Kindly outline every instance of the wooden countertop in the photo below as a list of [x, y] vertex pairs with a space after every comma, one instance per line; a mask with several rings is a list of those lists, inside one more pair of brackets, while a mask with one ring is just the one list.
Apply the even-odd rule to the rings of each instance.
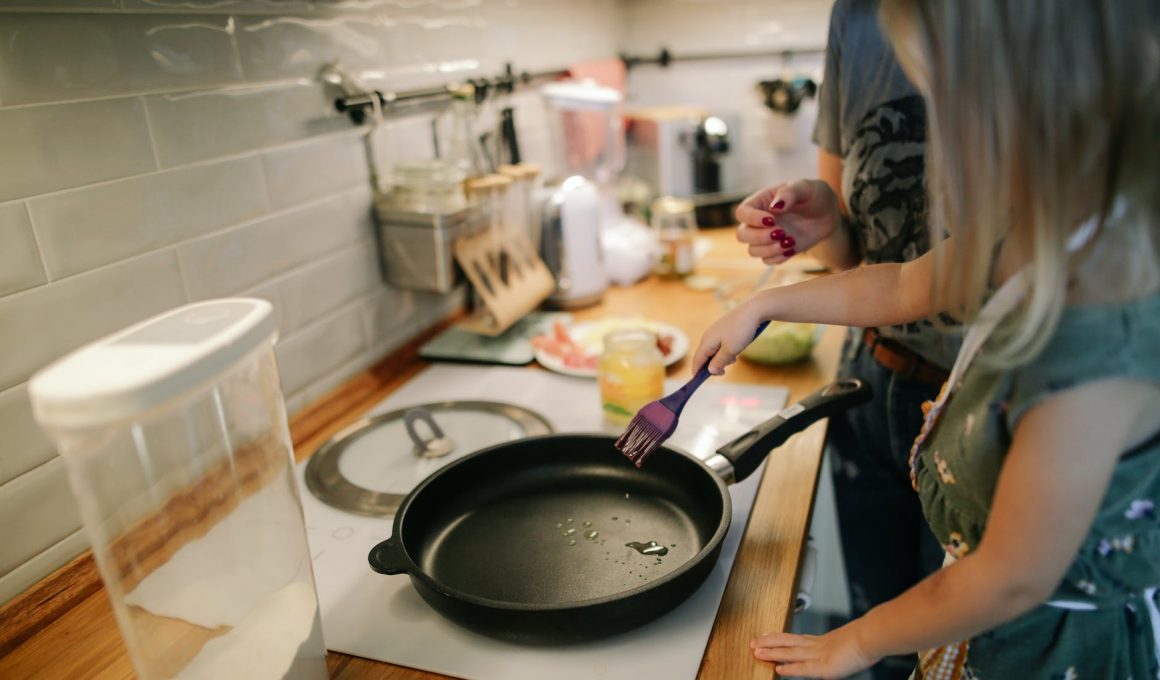
[[[826, 423], [818, 423], [792, 438], [771, 456], [717, 616], [698, 677], [703, 680], [763, 680], [773, 677], [771, 665], [754, 660], [747, 647], [752, 636], [789, 627], [802, 553], [807, 536], [821, 458]], [[90, 554], [85, 553], [0, 609], [0, 678], [128, 679], [134, 674]], [[352, 422], [428, 365], [417, 357], [418, 347], [444, 326], [425, 334], [296, 415], [290, 423], [297, 459], [305, 459], [335, 433]], [[631, 288], [612, 288], [601, 305], [575, 313], [579, 321], [604, 315], [643, 315], [677, 325], [687, 333], [694, 348], [704, 328], [721, 314], [712, 292], [691, 290], [680, 281], [651, 278]], [[765, 367], [739, 361], [719, 380], [787, 386], [793, 402], [834, 378], [843, 336], [842, 328], [827, 328], [811, 360], [793, 366]], [[728, 228], [703, 233], [711, 247], [697, 273], [753, 282], [763, 266], [747, 258]], [[437, 680], [446, 677], [333, 652], [327, 658], [332, 679]], [[670, 368], [669, 377], [688, 375], [689, 357]]]

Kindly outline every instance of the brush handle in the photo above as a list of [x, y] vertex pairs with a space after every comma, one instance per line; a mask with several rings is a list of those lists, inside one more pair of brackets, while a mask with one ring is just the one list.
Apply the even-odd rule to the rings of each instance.
[[[660, 400], [661, 404], [678, 416], [694, 392], [712, 375], [708, 370], [708, 360], [689, 381], [676, 391]], [[765, 320], [757, 328], [753, 338], [754, 340], [763, 332], [770, 322]]]

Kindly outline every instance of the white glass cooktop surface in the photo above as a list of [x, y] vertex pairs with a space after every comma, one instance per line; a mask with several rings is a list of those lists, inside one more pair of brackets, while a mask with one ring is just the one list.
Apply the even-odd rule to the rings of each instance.
[[[555, 647], [526, 647], [485, 637], [451, 624], [422, 601], [406, 576], [385, 576], [372, 572], [366, 561], [370, 548], [391, 534], [391, 519], [366, 518], [337, 510], [316, 499], [302, 483], [302, 463], [298, 473], [322, 615], [324, 635], [328, 649], [471, 680], [561, 680], [663, 678], [670, 680], [695, 678], [763, 470], [730, 488], [734, 516], [717, 564], [705, 583], [680, 606], [649, 624], [617, 636], [583, 644]], [[437, 364], [421, 373], [372, 410], [371, 415], [434, 401], [476, 399], [508, 402], [523, 406], [548, 418], [557, 433], [602, 431], [597, 382], [522, 368], [489, 367]], [[705, 459], [719, 446], [776, 414], [784, 405], [787, 393], [783, 387], [731, 384], [710, 380], [700, 388], [685, 410], [669, 444]], [[667, 391], [680, 387], [686, 375], [666, 382]]]

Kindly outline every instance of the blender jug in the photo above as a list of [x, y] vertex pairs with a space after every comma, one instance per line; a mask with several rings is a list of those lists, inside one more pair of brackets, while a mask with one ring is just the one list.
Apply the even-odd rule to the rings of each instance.
[[599, 302], [608, 285], [603, 259], [601, 236], [604, 225], [620, 217], [615, 182], [624, 162], [624, 138], [618, 113], [621, 97], [618, 91], [589, 82], [563, 81], [542, 87], [555, 157], [555, 180], [548, 183], [542, 205], [541, 256], [557, 280], [557, 288], [547, 300], [549, 306], [559, 308], [578, 308]]
[[562, 81], [546, 85], [541, 89], [548, 112], [547, 116], [553, 147], [558, 158], [554, 168], [561, 179], [575, 175], [579, 175], [599, 185], [612, 185], [625, 164], [625, 140], [619, 113], [622, 97], [619, 91], [587, 81]]
[[138, 678], [326, 678], [326, 657], [311, 564], [273, 346], [277, 328], [269, 302], [253, 299], [225, 299], [192, 304], [171, 311], [86, 346], [39, 372], [29, 384], [35, 419], [49, 433], [64, 459], [92, 549]]

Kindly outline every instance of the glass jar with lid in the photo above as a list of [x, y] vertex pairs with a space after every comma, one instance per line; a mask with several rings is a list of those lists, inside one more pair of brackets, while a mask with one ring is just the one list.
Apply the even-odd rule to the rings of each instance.
[[686, 277], [694, 271], [694, 242], [697, 231], [695, 215], [695, 206], [691, 200], [668, 196], [663, 196], [652, 203], [651, 223], [659, 241], [659, 248], [654, 272], [661, 276], [676, 277]]
[[400, 164], [394, 168], [394, 186], [391, 196], [391, 203], [400, 209], [418, 213], [445, 214], [459, 211], [466, 206], [463, 187], [465, 176], [464, 170], [446, 161], [434, 160]]
[[165, 313], [81, 348], [34, 375], [28, 389], [35, 417], [62, 454], [99, 571], [138, 678], [327, 678], [326, 654], [311, 559], [274, 349], [277, 329], [273, 307], [262, 299], [234, 298], [194, 303]]
[[663, 396], [665, 371], [664, 359], [658, 347], [656, 334], [641, 328], [613, 331], [605, 336], [598, 371], [602, 410], [606, 424], [613, 426], [626, 426], [641, 407]]

